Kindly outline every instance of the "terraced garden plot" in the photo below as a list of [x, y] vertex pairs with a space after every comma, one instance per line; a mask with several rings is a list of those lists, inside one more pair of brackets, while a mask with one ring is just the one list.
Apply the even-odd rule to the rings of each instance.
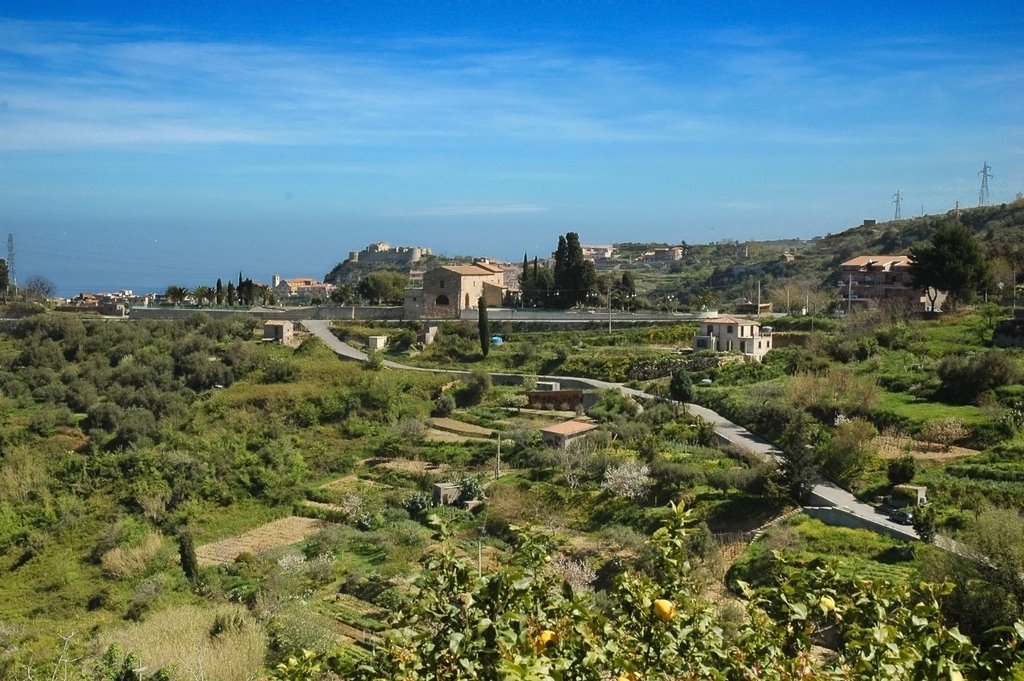
[[428, 421], [432, 427], [436, 429], [466, 436], [488, 438], [494, 434], [493, 430], [470, 424], [449, 418], [432, 418]]
[[427, 441], [436, 442], [461, 443], [472, 442], [485, 442], [490, 441], [486, 438], [480, 437], [475, 437], [463, 435], [433, 428], [428, 428], [426, 435]]
[[223, 565], [232, 563], [239, 554], [246, 553], [257, 554], [271, 549], [296, 543], [317, 532], [327, 525], [326, 521], [295, 516], [289, 516], [266, 524], [242, 534], [198, 547], [196, 553], [200, 566]]
[[919, 441], [903, 436], [880, 435], [874, 440], [878, 447], [878, 453], [881, 458], [886, 459], [898, 458], [908, 453], [916, 459], [938, 461], [945, 461], [977, 455], [977, 450], [952, 445], [948, 450], [944, 450], [941, 446]]
[[359, 492], [371, 487], [384, 488], [388, 488], [388, 485], [373, 480], [361, 478], [355, 475], [347, 475], [321, 485], [321, 488], [334, 492]]

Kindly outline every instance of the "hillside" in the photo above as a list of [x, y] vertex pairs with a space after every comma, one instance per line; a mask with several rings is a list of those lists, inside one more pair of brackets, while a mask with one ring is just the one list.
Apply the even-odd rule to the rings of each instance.
[[[617, 267], [635, 269], [639, 291], [654, 308], [670, 299], [684, 306], [729, 303], [738, 299], [755, 300], [759, 283], [762, 300], [774, 300], [777, 309], [782, 309], [786, 291], [790, 291], [792, 301], [810, 299], [816, 312], [823, 310], [835, 296], [841, 263], [857, 255], [907, 253], [914, 244], [929, 240], [939, 226], [955, 217], [952, 212], [902, 220], [859, 225], [835, 234], [829, 234], [806, 241], [792, 240], [739, 242], [726, 240], [713, 244], [689, 245], [683, 261], [660, 264], [637, 264], [631, 256], [643, 250], [636, 243], [621, 244], [623, 256]], [[1007, 271], [999, 273], [1008, 280], [1013, 267], [1024, 271], [1024, 199], [1014, 203], [960, 210], [960, 220], [979, 238], [994, 265]]]
[[[685, 244], [687, 254], [680, 261], [644, 262], [644, 253], [673, 244], [640, 242], [616, 242], [613, 261], [599, 264], [599, 275], [615, 280], [626, 270], [633, 272], [637, 291], [636, 307], [656, 309], [697, 308], [757, 299], [759, 284], [762, 300], [773, 300], [777, 311], [784, 308], [786, 299], [797, 310], [809, 303], [813, 311], [825, 311], [834, 299], [839, 278], [838, 265], [859, 254], [905, 254], [914, 244], [928, 240], [941, 224], [955, 218], [952, 212], [852, 227], [844, 231], [807, 240], [789, 239], [741, 242], [729, 239], [707, 244]], [[1024, 271], [1024, 199], [1005, 205], [960, 209], [960, 220], [977, 235], [994, 262], [1004, 270], [1000, 276], [1008, 282], [1013, 267]], [[385, 269], [407, 272], [408, 266], [346, 262], [338, 263], [325, 277], [324, 281], [355, 283], [371, 271]], [[416, 264], [417, 269], [427, 269], [447, 261], [430, 255]]]

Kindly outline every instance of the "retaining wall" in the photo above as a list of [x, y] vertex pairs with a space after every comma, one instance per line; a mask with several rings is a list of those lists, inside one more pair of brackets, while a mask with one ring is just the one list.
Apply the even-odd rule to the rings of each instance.
[[809, 506], [802, 509], [809, 516], [830, 525], [859, 529], [865, 529], [885, 534], [903, 540], [911, 540], [916, 539], [911, 530], [894, 527], [882, 522], [876, 522], [869, 518], [862, 517], [842, 508], [829, 506]]
[[251, 310], [244, 308], [229, 309], [221, 308], [155, 308], [133, 307], [130, 312], [130, 319], [165, 320], [178, 320], [187, 318], [197, 313], [219, 318], [240, 314], [247, 314], [264, 320], [268, 319], [298, 321], [305, 319], [341, 320], [349, 319], [362, 320], [391, 320], [400, 321], [405, 319], [404, 307], [350, 306], [324, 306], [315, 307], [287, 308], [276, 310]]

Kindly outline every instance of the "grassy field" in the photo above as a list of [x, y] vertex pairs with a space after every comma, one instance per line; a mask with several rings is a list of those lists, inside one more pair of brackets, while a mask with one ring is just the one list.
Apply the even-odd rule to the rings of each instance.
[[734, 579], [742, 579], [754, 584], [762, 584], [774, 574], [768, 567], [773, 559], [772, 552], [780, 552], [788, 563], [808, 563], [821, 559], [834, 566], [839, 575], [851, 578], [878, 579], [899, 582], [914, 578], [918, 569], [912, 545], [871, 531], [830, 526], [800, 513], [770, 528], [741, 555], [734, 565], [730, 575]]

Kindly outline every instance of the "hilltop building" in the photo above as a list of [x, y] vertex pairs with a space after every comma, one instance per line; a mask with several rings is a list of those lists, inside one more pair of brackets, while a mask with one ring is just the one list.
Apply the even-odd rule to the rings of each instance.
[[384, 241], [370, 244], [361, 251], [351, 251], [346, 262], [353, 263], [374, 264], [409, 265], [419, 262], [423, 257], [432, 255], [431, 248], [398, 246], [394, 247]]

